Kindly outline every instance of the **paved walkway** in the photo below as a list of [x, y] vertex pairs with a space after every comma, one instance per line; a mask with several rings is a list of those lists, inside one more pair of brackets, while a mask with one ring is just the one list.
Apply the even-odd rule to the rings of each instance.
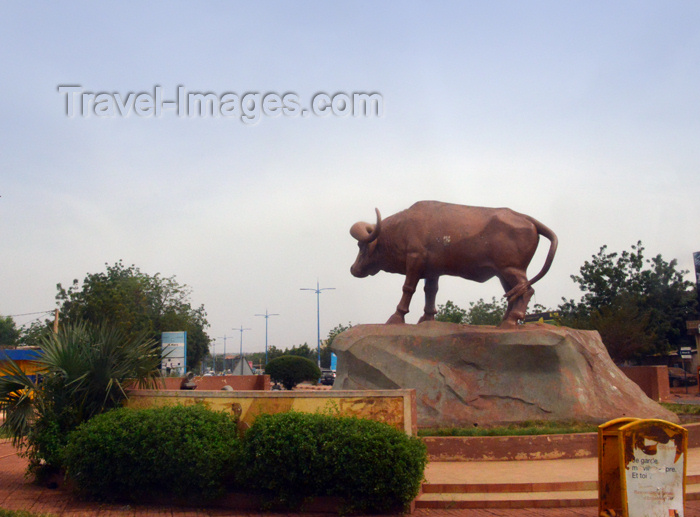
[[[260, 514], [222, 509], [197, 509], [166, 506], [118, 505], [88, 503], [75, 500], [70, 493], [64, 490], [53, 490], [33, 484], [24, 477], [26, 461], [18, 457], [8, 441], [0, 441], [0, 508], [35, 512], [67, 517], [87, 516], [112, 517], [130, 516], [139, 517], [161, 516], [184, 517], [214, 517], [241, 516], [254, 517], [261, 515], [272, 517], [290, 514]], [[488, 482], [492, 481], [503, 482], [542, 481], [548, 479], [560, 480], [597, 477], [596, 459], [578, 460], [550, 460], [507, 462], [438, 462], [429, 464], [426, 473], [427, 481], [434, 483]], [[526, 509], [441, 510], [418, 509], [412, 515], [416, 517], [445, 517], [452, 516], [475, 517], [597, 517], [597, 507], [580, 508]], [[700, 450], [695, 450], [689, 455], [688, 474], [700, 472]], [[686, 503], [685, 517], [700, 517], [700, 500]]]

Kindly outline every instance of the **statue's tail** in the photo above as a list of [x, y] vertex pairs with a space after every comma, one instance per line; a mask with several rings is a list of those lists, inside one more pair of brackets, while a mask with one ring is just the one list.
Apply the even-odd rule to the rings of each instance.
[[535, 219], [529, 216], [526, 216], [530, 222], [534, 224], [539, 235], [541, 235], [550, 240], [550, 247], [543, 266], [539, 273], [529, 281], [516, 286], [505, 294], [505, 297], [510, 301], [513, 299], [523, 295], [531, 286], [542, 278], [549, 270], [553, 261], [558, 245], [558, 239], [555, 233], [549, 228]]

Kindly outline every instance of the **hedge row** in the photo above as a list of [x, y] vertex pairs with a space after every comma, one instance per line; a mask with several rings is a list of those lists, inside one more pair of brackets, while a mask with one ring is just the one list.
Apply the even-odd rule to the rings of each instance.
[[274, 508], [299, 508], [306, 499], [318, 496], [335, 496], [343, 500], [343, 511], [377, 511], [402, 510], [416, 497], [420, 488], [427, 459], [426, 448], [420, 439], [410, 437], [386, 424], [368, 420], [291, 412], [271, 415], [261, 415], [247, 432], [243, 449], [243, 461], [246, 466], [239, 481], [247, 488], [263, 493]]
[[170, 496], [177, 501], [193, 503], [212, 500], [222, 495], [233, 478], [235, 461], [239, 455], [240, 442], [235, 417], [221, 412], [212, 412], [199, 405], [186, 407], [180, 406], [141, 410], [118, 409], [99, 415], [84, 423], [69, 436], [69, 442], [65, 450], [65, 464], [68, 475], [81, 495], [100, 500], [140, 501], [145, 497]]
[[222, 495], [226, 490], [258, 493], [269, 508], [298, 510], [306, 502], [318, 496], [333, 496], [341, 499], [343, 512], [402, 510], [417, 496], [427, 460], [425, 445], [419, 439], [411, 437], [385, 424], [362, 419], [293, 412], [259, 416], [242, 440], [238, 439], [235, 419], [229, 415], [209, 411], [200, 406], [176, 407], [140, 410], [118, 409], [93, 418], [70, 435], [65, 457], [67, 472], [79, 492], [89, 497], [104, 500], [140, 501], [145, 496], [163, 496], [190, 503], [210, 501]]

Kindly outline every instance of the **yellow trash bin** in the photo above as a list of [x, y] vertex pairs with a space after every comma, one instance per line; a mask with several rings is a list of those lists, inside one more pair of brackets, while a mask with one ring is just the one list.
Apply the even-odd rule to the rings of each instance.
[[687, 446], [687, 429], [666, 421], [655, 419], [622, 418], [610, 421], [598, 427], [599, 456], [599, 516], [604, 517], [683, 517], [684, 511]]

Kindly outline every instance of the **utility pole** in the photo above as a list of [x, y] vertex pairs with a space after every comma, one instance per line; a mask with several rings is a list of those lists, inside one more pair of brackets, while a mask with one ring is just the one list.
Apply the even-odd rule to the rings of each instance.
[[54, 320], [53, 329], [53, 333], [56, 334], [58, 333], [59, 317], [59, 309], [57, 308], [55, 309]]
[[300, 288], [300, 290], [307, 290], [314, 291], [317, 295], [317, 353], [318, 365], [319, 369], [321, 368], [320, 347], [321, 340], [320, 337], [320, 297], [321, 291], [328, 290], [333, 290], [336, 288], [321, 288], [320, 289], [318, 279], [316, 289], [310, 288]]
[[265, 314], [256, 314], [255, 316], [265, 317], [265, 365], [267, 364], [268, 360], [268, 321], [269, 317], [273, 316], [277, 316], [280, 314], [269, 314], [267, 310], [267, 308]]
[[243, 332], [247, 330], [252, 330], [249, 328], [243, 328], [241, 325], [240, 329], [236, 328], [232, 329], [235, 330], [240, 331], [240, 355], [241, 375], [243, 375], [243, 362], [244, 360], [242, 351], [243, 337]]

